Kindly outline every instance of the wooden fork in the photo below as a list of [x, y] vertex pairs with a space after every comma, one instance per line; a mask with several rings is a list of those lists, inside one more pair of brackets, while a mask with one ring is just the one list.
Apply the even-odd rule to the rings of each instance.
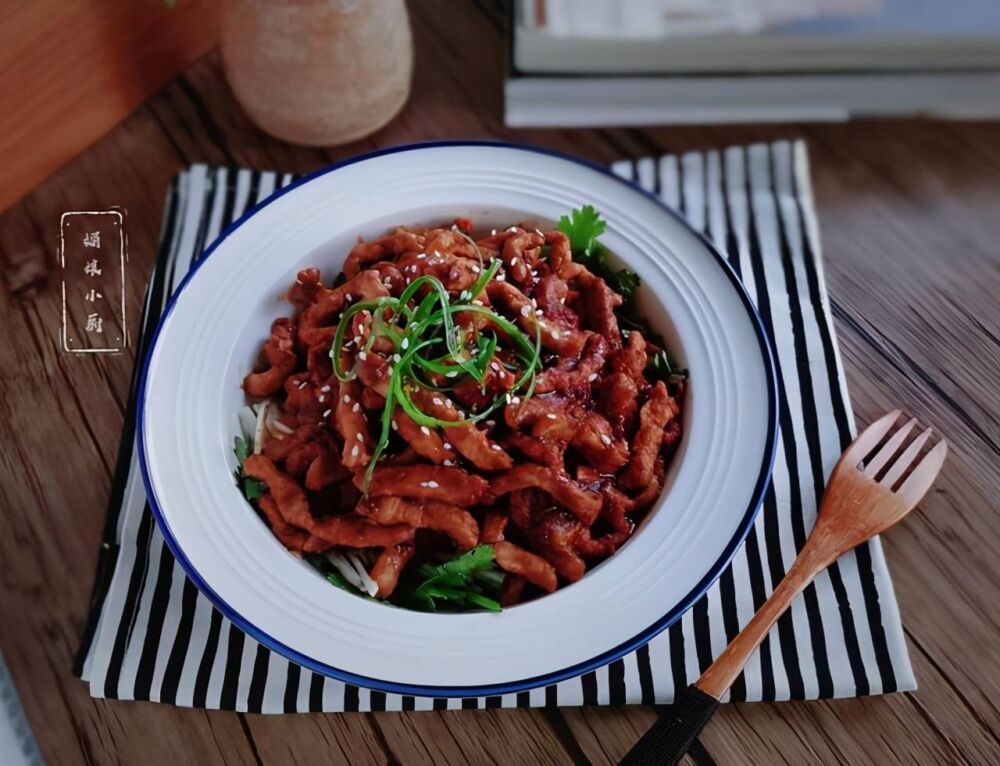
[[793, 600], [824, 568], [848, 551], [901, 520], [925, 495], [942, 467], [948, 448], [943, 438], [923, 454], [933, 432], [928, 427], [904, 447], [904, 443], [918, 422], [909, 417], [902, 426], [896, 427], [902, 413], [896, 409], [873, 423], [845, 450], [829, 478], [815, 526], [791, 568], [753, 618], [694, 684], [679, 693], [669, 713], [660, 718], [623, 759], [622, 766], [654, 765], [663, 766], [677, 764], [716, 710], [720, 699], [740, 673], [743, 666]]

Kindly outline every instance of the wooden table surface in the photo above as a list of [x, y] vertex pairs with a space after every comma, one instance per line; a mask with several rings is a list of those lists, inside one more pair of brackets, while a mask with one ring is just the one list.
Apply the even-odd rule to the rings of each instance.
[[0, 643], [47, 764], [523, 763], [614, 763], [656, 717], [650, 708], [262, 716], [93, 700], [70, 671], [88, 599], [132, 366], [132, 354], [72, 356], [59, 351], [59, 277], [55, 268], [60, 212], [118, 206], [127, 208], [129, 325], [135, 332], [145, 283], [155, 255], [165, 189], [171, 176], [189, 163], [208, 162], [303, 172], [372, 148], [416, 140], [487, 136], [537, 143], [607, 163], [615, 159], [777, 138], [802, 137], [809, 141], [831, 299], [858, 423], [900, 405], [935, 426], [954, 446], [944, 473], [923, 507], [884, 539], [920, 689], [912, 694], [851, 700], [724, 706], [703, 737], [704, 748], [717, 763], [1000, 763], [1000, 292], [1000, 124], [915, 121], [830, 125], [622, 130], [509, 130], [502, 125], [502, 20], [491, 4], [412, 3], [417, 55], [414, 91], [407, 107], [391, 125], [363, 142], [327, 150], [295, 148], [273, 140], [250, 124], [231, 97], [216, 54], [197, 62], [110, 134], [0, 216], [1, 306], [0, 395]]

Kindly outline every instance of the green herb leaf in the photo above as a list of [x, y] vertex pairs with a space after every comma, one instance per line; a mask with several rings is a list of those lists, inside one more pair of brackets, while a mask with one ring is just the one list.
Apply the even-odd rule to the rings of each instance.
[[606, 230], [606, 223], [590, 204], [561, 217], [558, 228], [569, 237], [574, 257], [596, 275], [604, 279], [609, 286], [623, 297], [623, 302], [614, 312], [623, 331], [635, 330], [641, 332], [643, 337], [661, 347], [660, 351], [650, 354], [646, 370], [656, 378], [668, 383], [674, 383], [687, 378], [687, 371], [673, 366], [663, 349], [663, 339], [655, 333], [640, 313], [636, 304], [636, 294], [641, 281], [636, 273], [627, 268], [615, 269], [609, 264], [609, 251], [596, 238]]
[[261, 480], [251, 477], [245, 477], [243, 480], [243, 491], [246, 498], [251, 501], [256, 500], [267, 491], [267, 485]]
[[557, 227], [569, 238], [571, 247], [574, 252], [589, 257], [598, 237], [606, 230], [606, 223], [592, 205], [586, 205], [581, 208], [571, 211], [570, 216], [561, 216]]
[[256, 500], [267, 491], [267, 485], [258, 479], [246, 476], [243, 471], [243, 464], [253, 449], [252, 440], [235, 437], [234, 442], [234, 452], [237, 458], [238, 466], [234, 473], [234, 479], [248, 501]]
[[483, 544], [455, 558], [436, 565], [426, 564], [420, 566], [405, 586], [397, 590], [400, 595], [401, 605], [425, 611], [452, 611], [479, 608], [496, 612], [501, 610], [501, 606], [494, 596], [498, 597], [505, 575], [495, 564], [492, 546]]
[[442, 576], [451, 575], [468, 578], [476, 573], [489, 567], [494, 561], [494, 552], [491, 545], [482, 544], [455, 558], [438, 565], [426, 567], [432, 576]]
[[243, 463], [250, 453], [250, 448], [242, 437], [236, 437], [234, 441], [234, 451], [240, 466], [242, 468]]

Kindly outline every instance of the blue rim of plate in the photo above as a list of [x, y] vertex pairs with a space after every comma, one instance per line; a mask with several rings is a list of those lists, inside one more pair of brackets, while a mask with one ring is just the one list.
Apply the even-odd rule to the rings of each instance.
[[[655, 195], [597, 163], [547, 148], [511, 142], [480, 140], [448, 140], [404, 144], [355, 156], [318, 170], [278, 190], [226, 227], [189, 270], [169, 299], [155, 330], [141, 369], [136, 412], [140, 469], [151, 511], [170, 551], [197, 587], [227, 619], [260, 643], [311, 671], [354, 685], [382, 692], [426, 697], [457, 698], [510, 694], [556, 683], [599, 668], [639, 648], [675, 622], [707, 591], [724, 570], [750, 531], [762, 505], [774, 466], [778, 436], [778, 391], [772, 346], [758, 312], [738, 277], [726, 259], [708, 239]], [[280, 642], [252, 624], [210, 588], [178, 545], [160, 509], [149, 474], [145, 451], [145, 427], [144, 408], [149, 365], [161, 332], [182, 292], [201, 266], [230, 234], [258, 212], [285, 194], [317, 178], [347, 166], [385, 155], [444, 147], [482, 147], [511, 149], [550, 156], [590, 168], [653, 200], [661, 209], [691, 232], [714, 257], [735, 288], [753, 324], [763, 359], [768, 386], [768, 432], [762, 464], [750, 502], [735, 533], [719, 557], [689, 593], [666, 613], [637, 635], [590, 659], [559, 670], [515, 681], [475, 686], [435, 686], [401, 683], [359, 675], [317, 661]]]

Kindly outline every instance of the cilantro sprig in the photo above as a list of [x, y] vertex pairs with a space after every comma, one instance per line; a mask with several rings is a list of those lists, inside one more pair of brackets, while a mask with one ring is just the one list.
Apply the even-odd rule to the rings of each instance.
[[593, 205], [585, 205], [560, 218], [558, 227], [569, 239], [574, 259], [586, 266], [591, 272], [600, 277], [616, 292], [623, 296], [623, 302], [615, 311], [619, 324], [624, 331], [636, 330], [661, 348], [649, 355], [646, 370], [656, 378], [671, 383], [686, 379], [687, 371], [674, 365], [663, 348], [665, 342], [650, 326], [638, 310], [635, 294], [642, 280], [635, 272], [627, 268], [615, 269], [609, 261], [610, 252], [597, 238], [606, 231], [607, 225]]
[[482, 544], [457, 557], [436, 565], [424, 564], [417, 568], [416, 577], [407, 582], [401, 593], [401, 604], [413, 609], [432, 612], [443, 611], [461, 611], [478, 608], [493, 612], [501, 612], [501, 606], [497, 598], [505, 576], [495, 563], [492, 545]]
[[245, 440], [237, 436], [234, 440], [234, 452], [239, 463], [233, 474], [237, 484], [248, 501], [254, 501], [267, 491], [267, 487], [265, 483], [253, 477], [245, 476], [243, 469], [243, 465], [247, 457], [252, 453], [253, 447], [252, 439]]

